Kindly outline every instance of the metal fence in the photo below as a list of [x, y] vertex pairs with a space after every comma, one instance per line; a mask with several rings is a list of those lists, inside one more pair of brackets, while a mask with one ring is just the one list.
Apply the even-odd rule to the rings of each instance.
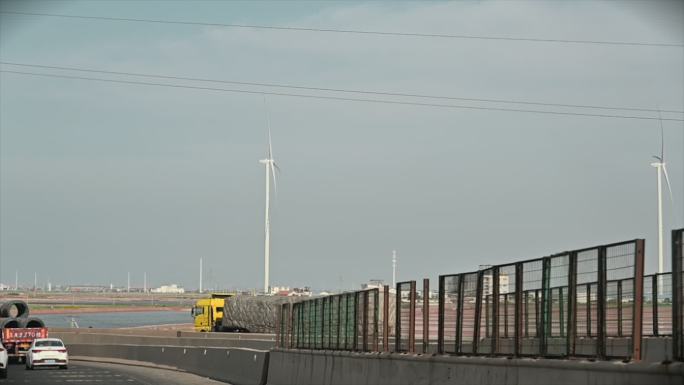
[[415, 352], [416, 312], [416, 281], [398, 282], [396, 288], [396, 319], [395, 346], [394, 350], [397, 352]]
[[[491, 267], [475, 272], [440, 276], [438, 353], [520, 356], [578, 356], [638, 358], [640, 353], [641, 329], [640, 313], [642, 293], [644, 240], [635, 240], [568, 252], [542, 258]], [[607, 338], [611, 338], [611, 351], [606, 350]]]
[[673, 341], [674, 358], [680, 360], [684, 360], [684, 272], [682, 268], [684, 264], [684, 229], [672, 230], [672, 290], [673, 294], [672, 299], [672, 309]]
[[672, 273], [663, 273], [644, 276], [643, 319], [643, 336], [673, 336], [673, 298]]
[[380, 316], [380, 298], [378, 288], [359, 291], [306, 300], [290, 304], [284, 304], [277, 308], [277, 315], [276, 342], [278, 347], [288, 348], [371, 351], [378, 351], [380, 334], [379, 326]]
[[[424, 279], [421, 291], [416, 286], [416, 281], [399, 282], [391, 295], [388, 287], [340, 294], [279, 306], [276, 336], [277, 346], [284, 348], [345, 350], [353, 351], [436, 352], [441, 354], [503, 356], [576, 357], [640, 359], [642, 335], [653, 337], [672, 336], [675, 359], [684, 360], [684, 253], [683, 249], [684, 229], [672, 231], [672, 273], [644, 275], [644, 240], [640, 239], [559, 253], [546, 257], [487, 267], [479, 271], [439, 276], [438, 302], [431, 306], [429, 281]], [[436, 317], [436, 325], [430, 326]]]

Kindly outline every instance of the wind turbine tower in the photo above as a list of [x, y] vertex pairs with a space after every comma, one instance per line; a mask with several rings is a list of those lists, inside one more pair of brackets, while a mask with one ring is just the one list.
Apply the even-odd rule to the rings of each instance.
[[663, 220], [662, 197], [662, 177], [664, 174], [668, 188], [671, 202], [673, 202], [672, 190], [671, 187], [664, 157], [664, 132], [661, 120], [661, 151], [660, 156], [652, 156], [657, 160], [650, 165], [655, 167], [657, 172], [657, 192], [658, 228], [658, 273], [664, 273], [664, 258], [663, 235]]
[[267, 158], [258, 161], [265, 166], [265, 233], [264, 256], [264, 293], [267, 294], [270, 292], [270, 284], [269, 280], [270, 266], [270, 188], [271, 177], [272, 178], [274, 191], [277, 195], [276, 178], [276, 169], [278, 168], [273, 157], [270, 124], [267, 111], [266, 116], [268, 131], [268, 147]]

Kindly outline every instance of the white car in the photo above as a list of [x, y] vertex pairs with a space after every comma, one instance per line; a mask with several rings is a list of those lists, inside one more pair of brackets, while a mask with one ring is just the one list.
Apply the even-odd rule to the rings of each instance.
[[26, 354], [26, 369], [31, 370], [39, 366], [57, 366], [61, 369], [67, 369], [68, 365], [68, 352], [62, 341], [62, 340], [54, 338], [46, 338], [44, 339], [35, 339], [32, 343]]
[[7, 350], [0, 344], [0, 378], [7, 378], [7, 374], [8, 356]]

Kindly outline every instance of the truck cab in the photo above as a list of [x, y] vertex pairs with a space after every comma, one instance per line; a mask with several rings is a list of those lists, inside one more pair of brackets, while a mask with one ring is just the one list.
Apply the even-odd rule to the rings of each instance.
[[210, 297], [197, 300], [192, 309], [192, 315], [194, 319], [194, 330], [201, 332], [221, 331], [225, 298], [235, 295], [231, 293], [212, 293]]

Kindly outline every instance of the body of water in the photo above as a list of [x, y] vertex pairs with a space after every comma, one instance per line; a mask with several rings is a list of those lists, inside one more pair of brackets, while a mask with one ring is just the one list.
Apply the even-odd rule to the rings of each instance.
[[71, 321], [73, 317], [81, 328], [119, 328], [156, 325], [171, 324], [192, 323], [193, 321], [189, 311], [159, 311], [157, 312], [121, 312], [99, 313], [50, 314], [45, 314], [35, 316], [42, 319], [48, 327], [66, 328], [71, 327]]

